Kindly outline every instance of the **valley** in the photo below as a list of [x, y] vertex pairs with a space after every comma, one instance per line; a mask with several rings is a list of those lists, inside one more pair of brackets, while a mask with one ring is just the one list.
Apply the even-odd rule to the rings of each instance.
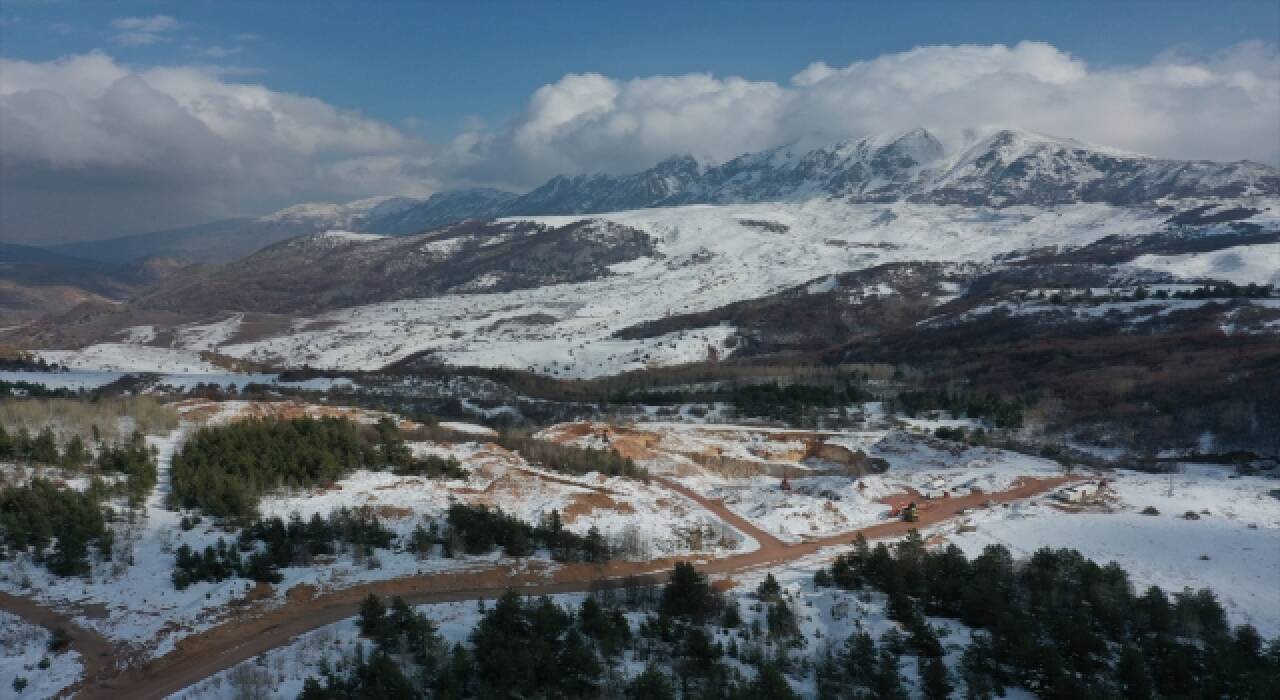
[[[16, 281], [92, 289], [92, 297], [25, 308], [0, 337], [0, 610], [4, 610], [0, 686], [36, 698], [400, 697], [383, 682], [442, 697], [505, 696], [531, 688], [548, 697], [657, 697], [722, 687], [742, 697], [844, 697], [838, 687], [911, 698], [967, 689], [976, 698], [1126, 693], [1134, 667], [1165, 689], [1232, 685], [1226, 697], [1251, 697], [1278, 672], [1271, 655], [1280, 635], [1280, 341], [1280, 175], [1266, 164], [1163, 160], [1022, 131], [992, 130], [950, 150], [923, 128], [805, 148], [783, 146], [712, 164], [678, 156], [633, 175], [562, 175], [523, 194], [484, 189], [293, 206], [263, 217], [33, 253], [0, 270]], [[1177, 654], [1200, 656], [1193, 676], [1181, 676]], [[550, 678], [547, 665], [579, 674]]]

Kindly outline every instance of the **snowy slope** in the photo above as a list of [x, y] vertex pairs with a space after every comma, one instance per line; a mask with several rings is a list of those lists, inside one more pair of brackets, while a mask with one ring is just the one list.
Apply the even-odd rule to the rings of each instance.
[[[1129, 571], [1136, 587], [1159, 585], [1168, 592], [1208, 586], [1217, 593], [1234, 624], [1251, 623], [1267, 638], [1280, 634], [1280, 523], [1280, 499], [1267, 494], [1278, 485], [1275, 480], [1255, 477], [1229, 478], [1230, 469], [1212, 465], [1186, 465], [1181, 473], [1170, 477], [1123, 471], [1107, 474], [1118, 499], [1108, 511], [1069, 513], [1043, 501], [1015, 505], [1010, 509], [981, 510], [970, 518], [977, 531], [953, 534], [949, 537], [972, 557], [991, 542], [1005, 545], [1017, 556], [1027, 556], [1044, 546], [1075, 548], [1098, 562], [1116, 561]], [[1159, 515], [1144, 515], [1139, 512], [1149, 506], [1157, 508]], [[1189, 510], [1201, 515], [1192, 521], [1180, 517]]]
[[1200, 279], [1223, 280], [1240, 285], [1255, 284], [1280, 286], [1280, 243], [1265, 244], [1231, 247], [1211, 252], [1174, 255], [1142, 255], [1127, 265], [1132, 268], [1158, 271], [1168, 273], [1184, 279]]
[[[833, 274], [901, 261], [990, 262], [1018, 251], [1079, 247], [1109, 236], [1128, 238], [1156, 232], [1167, 226], [1168, 213], [1154, 208], [1114, 207], [1106, 204], [1068, 204], [1052, 208], [1024, 207], [996, 209], [902, 203], [856, 204], [817, 197], [803, 202], [641, 209], [591, 217], [541, 217], [506, 221], [530, 245], [571, 223], [592, 219], [581, 235], [615, 224], [646, 238], [649, 252], [602, 269], [607, 274], [576, 282], [498, 292], [488, 274], [459, 278], [453, 289], [469, 292], [364, 305], [297, 319], [289, 329], [271, 337], [229, 344], [238, 326], [238, 316], [226, 316], [211, 324], [184, 326], [161, 357], [128, 341], [73, 352], [47, 352], [49, 358], [80, 368], [146, 369], [150, 362], [160, 362], [168, 371], [201, 371], [198, 351], [212, 350], [227, 355], [287, 366], [374, 369], [418, 352], [430, 352], [453, 364], [523, 368], [564, 377], [590, 377], [655, 366], [725, 357], [733, 350], [725, 345], [736, 329], [719, 325], [643, 340], [621, 340], [613, 337], [618, 330], [671, 315], [705, 311], [744, 299], [758, 298]], [[282, 244], [313, 256], [323, 247], [334, 263], [380, 253], [404, 240], [334, 232]], [[1238, 257], [1262, 274], [1275, 250], [1274, 244], [1187, 257], [1232, 260]], [[446, 266], [462, 239], [425, 237], [413, 249]], [[1245, 223], [1280, 229], [1280, 199], [1249, 200], [1257, 210]], [[1185, 256], [1141, 257], [1135, 265], [1170, 266]], [[1204, 227], [1207, 236], [1231, 231], [1231, 222]], [[142, 347], [144, 335], [129, 334]]]
[[[1168, 214], [1147, 209], [1114, 207], [1103, 204], [1073, 204], [1055, 208], [1011, 207], [999, 210], [917, 204], [852, 204], [817, 198], [806, 202], [643, 209], [593, 217], [641, 230], [653, 240], [657, 253], [612, 266], [612, 275], [584, 282], [489, 294], [454, 294], [441, 297], [390, 302], [325, 313], [302, 322], [290, 334], [220, 348], [220, 353], [293, 366], [376, 368], [417, 352], [431, 351], [450, 363], [523, 368], [561, 376], [597, 376], [646, 366], [705, 359], [713, 347], [720, 357], [731, 351], [721, 345], [733, 329], [714, 327], [667, 337], [630, 341], [610, 337], [620, 329], [670, 315], [713, 309], [738, 300], [761, 297], [830, 274], [901, 261], [991, 262], [995, 256], [1020, 250], [1084, 245], [1109, 235], [1136, 236], [1159, 230]], [[555, 228], [582, 217], [543, 217], [534, 220]], [[1275, 216], [1262, 212], [1254, 220], [1274, 226]]]

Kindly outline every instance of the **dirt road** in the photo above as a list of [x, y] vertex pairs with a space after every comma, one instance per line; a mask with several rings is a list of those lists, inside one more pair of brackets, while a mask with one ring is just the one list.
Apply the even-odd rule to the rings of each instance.
[[[534, 595], [588, 591], [604, 582], [620, 583], [626, 577], [636, 576], [661, 583], [677, 559], [663, 559], [644, 562], [613, 561], [603, 565], [571, 564], [550, 568], [541, 564], [509, 565], [481, 570], [422, 575], [355, 586], [316, 597], [293, 596], [282, 606], [257, 616], [235, 619], [179, 642], [175, 650], [144, 665], [113, 675], [109, 664], [97, 664], [75, 696], [88, 699], [106, 698], [159, 699], [272, 649], [288, 644], [294, 637], [357, 614], [360, 601], [369, 594], [396, 595], [416, 604], [495, 598], [509, 588]], [[990, 501], [1001, 503], [1035, 496], [1062, 483], [1067, 479], [1023, 480], [1012, 490], [994, 494], [979, 493], [933, 502], [916, 523], [888, 521], [837, 535], [796, 543], [785, 543], [729, 510], [721, 501], [709, 499], [669, 479], [654, 477], [659, 483], [691, 499], [758, 542], [758, 550], [705, 561], [692, 556], [702, 571], [717, 576], [792, 561], [827, 547], [851, 543], [859, 533], [872, 540], [903, 535], [911, 529], [927, 527], [955, 516], [958, 511]], [[102, 653], [95, 640], [83, 647], [96, 655]], [[51, 612], [22, 599], [32, 612]], [[11, 609], [4, 598], [0, 598], [0, 608]]]
[[61, 628], [69, 636], [69, 649], [80, 654], [85, 679], [101, 679], [114, 675], [115, 647], [109, 640], [94, 630], [83, 628], [68, 615], [51, 609], [24, 598], [0, 592], [0, 609], [18, 616], [30, 623], [52, 630]]

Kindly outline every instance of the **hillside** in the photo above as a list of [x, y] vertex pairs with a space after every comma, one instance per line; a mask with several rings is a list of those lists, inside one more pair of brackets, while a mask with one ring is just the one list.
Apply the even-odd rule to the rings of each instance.
[[122, 264], [149, 257], [164, 256], [200, 263], [225, 263], [248, 255], [260, 249], [294, 237], [331, 229], [361, 230], [368, 220], [393, 215], [417, 201], [396, 197], [376, 197], [343, 204], [313, 203], [295, 205], [256, 219], [242, 218], [224, 220], [196, 226], [109, 239], [70, 243], [53, 248], [56, 252], [92, 260]]
[[49, 314], [63, 313], [82, 303], [108, 303], [122, 300], [182, 268], [181, 262], [160, 258], [152, 258], [130, 265], [106, 263], [76, 258], [28, 246], [0, 243], [0, 320], [17, 321], [35, 318]]
[[225, 310], [283, 313], [306, 313], [380, 302], [474, 292], [496, 293], [590, 280], [609, 273], [606, 267], [651, 253], [649, 238], [638, 230], [599, 221], [586, 220], [551, 226], [530, 222], [462, 224], [426, 234], [396, 238], [342, 231], [330, 231], [292, 239], [265, 249], [231, 265], [196, 270], [154, 286], [133, 300], [134, 307], [200, 314]]

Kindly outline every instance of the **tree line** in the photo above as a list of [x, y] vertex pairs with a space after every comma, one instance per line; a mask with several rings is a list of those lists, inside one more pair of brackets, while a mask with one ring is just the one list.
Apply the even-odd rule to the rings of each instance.
[[102, 506], [103, 490], [91, 488], [83, 492], [61, 487], [46, 479], [34, 478], [22, 486], [8, 486], [0, 491], [0, 546], [0, 559], [18, 552], [29, 552], [52, 573], [58, 576], [84, 575], [90, 573], [90, 546], [104, 559], [111, 559], [114, 542], [113, 532], [108, 528]]
[[[882, 590], [888, 597], [889, 615], [898, 622], [877, 639], [858, 623], [846, 638], [831, 640], [811, 663], [794, 659], [786, 650], [802, 644], [786, 594], [771, 575], [754, 592], [765, 621], [744, 625], [736, 603], [713, 590], [705, 576], [688, 563], [677, 564], [663, 586], [627, 581], [621, 591], [603, 587], [574, 610], [562, 608], [547, 598], [525, 599], [510, 590], [484, 612], [467, 641], [449, 646], [431, 620], [399, 599], [366, 598], [360, 609], [359, 628], [374, 647], [328, 665], [305, 683], [300, 699], [393, 698], [624, 697], [628, 698], [789, 699], [798, 697], [787, 677], [812, 678], [818, 699], [904, 700], [917, 694], [928, 699], [998, 697], [1017, 686], [1044, 698], [1270, 698], [1280, 679], [1280, 640], [1263, 641], [1250, 626], [1230, 627], [1212, 593], [1187, 591], [1170, 598], [1156, 588], [1135, 596], [1123, 569], [1114, 564], [1099, 566], [1072, 550], [1042, 549], [1025, 562], [1014, 562], [1005, 549], [994, 545], [972, 560], [954, 547], [930, 552], [915, 533], [894, 546], [869, 547], [864, 539], [815, 576], [816, 585]], [[972, 628], [967, 646], [949, 669], [941, 635], [926, 617], [956, 618]], [[905, 672], [903, 660], [914, 656], [914, 673]], [[769, 646], [750, 644], [758, 633]], [[628, 617], [647, 609], [637, 625]], [[643, 667], [629, 678], [621, 669]]]
[[[451, 646], [444, 642], [433, 622], [397, 597], [388, 602], [373, 595], [362, 601], [358, 621], [361, 634], [373, 643], [371, 653], [358, 646], [354, 656], [322, 667], [319, 676], [306, 680], [299, 700], [331, 700], [354, 698], [576, 698], [620, 697], [648, 700], [670, 700], [679, 696], [724, 700], [770, 699], [789, 700], [796, 698], [780, 667], [770, 659], [741, 657], [757, 671], [749, 676], [727, 661], [729, 653], [707, 628], [742, 624], [721, 613], [729, 607], [692, 565], [680, 563], [662, 588], [653, 611], [635, 629], [624, 608], [591, 595], [575, 609], [561, 607], [546, 597], [526, 599], [510, 590], [485, 610], [466, 641]], [[627, 658], [645, 663], [643, 671], [629, 678], [619, 671]]]
[[357, 470], [390, 468], [399, 473], [438, 477], [457, 477], [465, 474], [456, 460], [435, 457], [415, 458], [390, 420], [369, 431], [344, 418], [303, 418], [293, 419], [252, 419], [219, 426], [207, 426], [196, 432], [173, 458], [171, 473], [173, 506], [198, 509], [212, 516], [239, 519], [252, 519], [262, 496], [278, 488], [305, 488], [335, 481]]
[[46, 429], [30, 441], [32, 460], [48, 464], [62, 464], [79, 470], [91, 462], [100, 474], [121, 474], [125, 479], [110, 486], [96, 473], [84, 491], [78, 491], [42, 478], [34, 478], [22, 485], [9, 485], [0, 492], [0, 558], [15, 552], [29, 552], [53, 574], [61, 576], [85, 575], [90, 572], [90, 555], [95, 549], [103, 559], [111, 559], [114, 536], [107, 523], [112, 514], [105, 502], [113, 495], [124, 496], [130, 508], [140, 507], [153, 490], [157, 480], [155, 454], [138, 432], [122, 443], [100, 445], [96, 457], [74, 436], [60, 453], [51, 430]]
[[730, 391], [728, 398], [739, 416], [768, 418], [794, 424], [813, 422], [815, 410], [822, 411], [835, 407], [866, 401], [872, 398], [861, 383], [850, 382], [843, 385], [819, 385], [797, 384], [781, 385], [772, 383], [737, 386]]
[[175, 587], [181, 591], [197, 581], [218, 582], [235, 577], [270, 583], [278, 583], [283, 579], [279, 569], [294, 566], [309, 566], [319, 557], [334, 556], [343, 546], [363, 557], [371, 556], [375, 548], [389, 548], [396, 537], [367, 506], [354, 509], [343, 507], [331, 512], [327, 518], [317, 513], [305, 522], [297, 512], [285, 520], [277, 516], [261, 520], [241, 531], [234, 546], [222, 538], [199, 553], [184, 543], [177, 551], [171, 579]]
[[500, 547], [505, 555], [515, 557], [529, 556], [537, 549], [547, 549], [556, 561], [581, 561], [599, 563], [607, 562], [610, 557], [609, 547], [599, 530], [592, 526], [586, 535], [579, 535], [564, 528], [559, 511], [553, 510], [536, 525], [531, 525], [497, 509], [492, 510], [482, 505], [474, 506], [461, 503], [453, 503], [447, 513], [448, 532], [439, 542], [445, 547], [446, 555], [451, 556], [459, 545], [467, 554], [486, 554]]
[[492, 441], [504, 448], [516, 452], [529, 463], [555, 471], [577, 476], [595, 472], [610, 476], [619, 476], [644, 480], [648, 479], [648, 472], [637, 465], [629, 458], [624, 457], [612, 448], [604, 449], [570, 446], [536, 438], [520, 433], [511, 432], [501, 434]]
[[997, 428], [1014, 429], [1021, 428], [1026, 408], [1035, 402], [1018, 398], [1008, 399], [992, 393], [978, 392], [930, 391], [903, 391], [889, 402], [891, 408], [913, 418], [933, 411], [946, 411], [954, 416], [989, 420]]
[[[918, 656], [924, 681], [935, 683], [937, 697], [954, 684], [945, 669], [929, 660], [943, 656], [937, 635], [924, 616], [957, 619], [976, 631], [964, 652], [960, 672], [969, 697], [988, 698], [1002, 695], [1007, 687], [1020, 686], [1046, 698], [1096, 697], [1155, 698], [1266, 698], [1280, 683], [1280, 640], [1265, 641], [1251, 626], [1230, 627], [1218, 599], [1208, 590], [1178, 592], [1171, 597], [1156, 586], [1137, 596], [1126, 572], [1115, 562], [1101, 567], [1074, 550], [1043, 548], [1024, 562], [1015, 562], [1006, 548], [993, 544], [971, 561], [954, 545], [930, 551], [915, 532], [891, 548], [880, 542], [873, 549], [862, 539], [818, 576], [819, 583], [850, 589], [869, 587], [885, 592], [891, 617], [901, 623], [906, 634], [889, 642]], [[872, 687], [879, 682], [865, 652], [852, 659], [828, 658], [820, 686], [833, 688]], [[865, 639], [851, 639], [854, 648], [869, 649]]]

